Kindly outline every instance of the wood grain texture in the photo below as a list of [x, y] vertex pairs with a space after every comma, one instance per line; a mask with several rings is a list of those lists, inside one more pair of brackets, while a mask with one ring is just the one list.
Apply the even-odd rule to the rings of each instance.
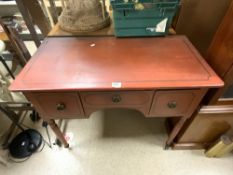
[[199, 54], [185, 36], [171, 36], [163, 38], [129, 38], [119, 39], [112, 37], [88, 37], [72, 38], [68, 37], [56, 38], [48, 38], [43, 42], [41, 46], [10, 87], [11, 91], [40, 91], [61, 90], [63, 91], [78, 90], [82, 91], [87, 90], [115, 90], [116, 88], [112, 87], [112, 82], [121, 82], [120, 90], [153, 89], [186, 88], [217, 87], [223, 86], [223, 82], [213, 71]]

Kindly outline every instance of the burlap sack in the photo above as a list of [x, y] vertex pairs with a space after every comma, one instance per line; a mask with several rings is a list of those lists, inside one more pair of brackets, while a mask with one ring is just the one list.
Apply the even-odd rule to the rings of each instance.
[[99, 0], [68, 0], [66, 8], [63, 11], [58, 20], [59, 20], [59, 25], [63, 30], [68, 31], [73, 33], [86, 32], [90, 32], [98, 30], [105, 27], [110, 24], [110, 19], [108, 13], [102, 14], [104, 13], [102, 12], [107, 10], [103, 10], [101, 3]]

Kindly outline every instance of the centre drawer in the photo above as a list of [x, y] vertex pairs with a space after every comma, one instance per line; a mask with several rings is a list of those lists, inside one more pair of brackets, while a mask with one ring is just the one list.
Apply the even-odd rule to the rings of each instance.
[[136, 109], [140, 111], [146, 115], [148, 115], [149, 110], [152, 100], [153, 95], [153, 91], [117, 91], [111, 92], [113, 91], [109, 91], [107, 92], [82, 92], [80, 93], [85, 113], [88, 115], [96, 109], [113, 108], [129, 108]]

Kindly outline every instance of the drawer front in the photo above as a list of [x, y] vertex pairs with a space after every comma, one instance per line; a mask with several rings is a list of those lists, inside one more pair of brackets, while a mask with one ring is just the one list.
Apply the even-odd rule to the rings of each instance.
[[62, 93], [58, 92], [60, 93], [34, 93], [30, 94], [29, 98], [35, 106], [36, 108], [44, 117], [56, 119], [57, 118], [76, 118], [85, 117], [82, 115], [84, 115], [81, 103], [78, 94], [74, 92], [75, 93]]
[[136, 109], [142, 112], [143, 114], [148, 115], [153, 96], [154, 91], [115, 91], [113, 92], [82, 92], [80, 93], [82, 101], [84, 108], [85, 114], [88, 115], [96, 110], [100, 109], [109, 108], [127, 108]]
[[190, 111], [194, 111], [200, 100], [200, 90], [176, 90], [172, 91], [160, 91], [156, 92], [153, 101], [150, 112], [150, 116], [153, 117], [169, 117], [186, 116], [190, 115]]

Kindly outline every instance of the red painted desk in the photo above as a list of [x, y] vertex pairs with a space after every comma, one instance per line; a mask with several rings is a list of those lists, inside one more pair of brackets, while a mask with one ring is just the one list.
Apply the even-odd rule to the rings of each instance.
[[23, 92], [28, 99], [32, 102], [43, 119], [47, 121], [54, 131], [59, 139], [67, 146], [68, 145], [53, 119], [80, 118], [86, 118], [94, 111], [106, 108], [126, 108], [135, 109], [143, 113], [148, 119], [151, 117], [180, 117], [180, 120], [170, 134], [165, 146], [170, 146], [182, 127], [184, 123], [194, 112], [209, 88], [215, 88], [223, 86], [223, 82], [219, 78], [207, 64], [188, 40], [183, 36], [172, 36], [163, 38], [132, 38], [118, 39], [114, 37], [57, 37], [45, 39], [43, 43], [29, 62], [17, 77], [10, 87], [11, 91], [18, 91]]

